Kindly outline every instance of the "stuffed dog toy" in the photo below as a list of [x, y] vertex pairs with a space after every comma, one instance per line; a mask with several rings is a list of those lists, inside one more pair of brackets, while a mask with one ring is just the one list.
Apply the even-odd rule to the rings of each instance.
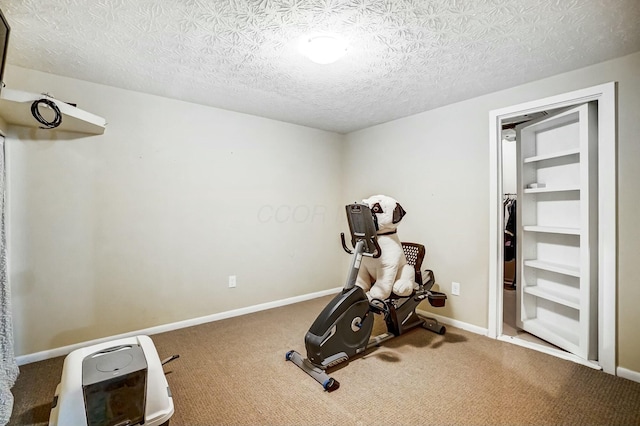
[[369, 299], [378, 299], [385, 300], [393, 293], [399, 296], [410, 296], [416, 285], [414, 268], [408, 264], [399, 238], [397, 234], [397, 227], [402, 218], [406, 213], [399, 203], [393, 198], [383, 195], [376, 195], [363, 200], [364, 204], [368, 205], [377, 220], [377, 239], [382, 251], [379, 258], [364, 257], [357, 278], [356, 284], [366, 292]]

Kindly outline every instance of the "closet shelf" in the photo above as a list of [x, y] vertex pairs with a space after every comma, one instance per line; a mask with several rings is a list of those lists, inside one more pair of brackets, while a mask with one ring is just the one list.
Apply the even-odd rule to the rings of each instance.
[[523, 226], [523, 230], [528, 232], [551, 233], [555, 234], [574, 235], [580, 235], [580, 228], [559, 227], [539, 226], [531, 225], [529, 226]]
[[579, 267], [549, 262], [538, 260], [525, 260], [523, 265], [530, 267], [547, 271], [558, 273], [575, 277], [580, 277], [580, 271]]
[[557, 151], [559, 152], [544, 155], [540, 155], [526, 158], [522, 161], [525, 163], [530, 163], [553, 159], [574, 155], [580, 155], [580, 148], [576, 148], [568, 149], [569, 150]]
[[560, 186], [556, 187], [534, 188], [525, 188], [523, 193], [546, 193], [559, 192], [576, 191], [580, 191], [580, 188], [577, 186]]
[[31, 106], [34, 101], [44, 98], [53, 101], [60, 111], [62, 115], [62, 123], [57, 127], [52, 130], [92, 134], [103, 134], [106, 126], [106, 120], [103, 118], [80, 109], [61, 101], [42, 94], [38, 94], [5, 88], [3, 88], [0, 97], [0, 119], [4, 120], [4, 125], [12, 125], [37, 128], [42, 125], [33, 117], [31, 110]]
[[548, 289], [542, 289], [537, 286], [532, 286], [528, 287], [524, 287], [523, 290], [525, 294], [530, 294], [530, 295], [545, 299], [550, 301], [556, 303], [578, 310], [580, 309], [580, 300], [578, 297], [574, 297], [565, 293]]
[[543, 321], [537, 318], [533, 318], [522, 321], [527, 327], [529, 332], [535, 335], [543, 334], [548, 342], [560, 347], [570, 349], [569, 352], [575, 353], [578, 351], [579, 343], [579, 337], [576, 329], [576, 332], [574, 332], [561, 328], [556, 324], [547, 321]]

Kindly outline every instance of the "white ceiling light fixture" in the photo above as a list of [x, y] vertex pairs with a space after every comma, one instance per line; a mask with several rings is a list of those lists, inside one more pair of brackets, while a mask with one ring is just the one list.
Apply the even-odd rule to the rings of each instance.
[[314, 62], [320, 64], [329, 64], [335, 62], [344, 56], [347, 51], [347, 44], [341, 37], [331, 34], [321, 34], [319, 35], [311, 35], [303, 36], [299, 42], [299, 48], [300, 52]]

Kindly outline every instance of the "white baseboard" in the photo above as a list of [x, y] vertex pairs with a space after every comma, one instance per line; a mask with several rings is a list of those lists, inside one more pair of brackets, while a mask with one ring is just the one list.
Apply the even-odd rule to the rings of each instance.
[[[251, 306], [182, 321], [167, 324], [130, 332], [98, 339], [91, 340], [53, 349], [16, 357], [18, 366], [69, 354], [74, 350], [108, 341], [140, 335], [152, 335], [211, 322], [230, 318], [266, 310], [301, 302], [338, 293], [342, 287], [335, 288]], [[484, 336], [488, 336], [488, 329], [419, 309], [415, 311], [422, 316], [434, 318], [443, 324], [452, 326]], [[640, 383], [640, 372], [633, 371], [622, 367], [617, 367], [615, 375]]]
[[635, 371], [631, 370], [621, 367], [617, 367], [616, 371], [616, 375], [627, 379], [630, 380], [640, 383], [640, 372]]
[[488, 329], [464, 322], [447, 317], [435, 314], [431, 312], [419, 309], [416, 309], [416, 312], [420, 315], [426, 317], [431, 317], [446, 325], [450, 325], [479, 335], [488, 336]]
[[331, 289], [260, 304], [205, 316], [158, 326], [93, 340], [78, 343], [53, 349], [30, 354], [22, 355], [15, 358], [18, 365], [23, 365], [56, 357], [66, 355], [74, 350], [93, 345], [113, 340], [142, 335], [152, 335], [211, 322], [262, 311], [338, 293], [343, 288], [340, 287]]

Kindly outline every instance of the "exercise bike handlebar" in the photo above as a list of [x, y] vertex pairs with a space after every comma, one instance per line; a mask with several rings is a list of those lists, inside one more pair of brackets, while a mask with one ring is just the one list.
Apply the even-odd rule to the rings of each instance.
[[[374, 238], [370, 240], [374, 244], [375, 248], [376, 249], [374, 253], [370, 253], [364, 252], [360, 253], [364, 256], [375, 258], [379, 258], [381, 255], [381, 251], [382, 251], [378, 243], [376, 238]], [[341, 241], [343, 249], [349, 254], [354, 254], [353, 250], [349, 249], [346, 243], [345, 234], [341, 232], [340, 237], [341, 235]]]
[[346, 244], [345, 234], [343, 233], [340, 234], [342, 246], [345, 252], [347, 252], [348, 254], [352, 254], [354, 253], [351, 249], [350, 250]]

